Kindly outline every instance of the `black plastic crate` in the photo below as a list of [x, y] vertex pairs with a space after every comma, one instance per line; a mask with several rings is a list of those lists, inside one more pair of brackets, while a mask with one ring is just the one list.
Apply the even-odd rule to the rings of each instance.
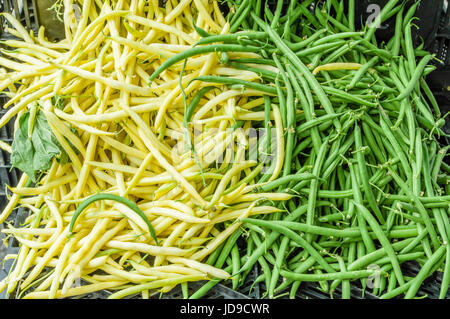
[[[10, 154], [4, 150], [0, 150], [0, 207], [2, 208], [6, 205], [7, 201], [6, 197], [7, 193], [6, 185], [15, 186], [17, 183], [21, 173], [15, 168], [11, 168]], [[14, 125], [14, 119], [13, 119], [4, 126], [5, 127], [0, 128], [0, 140], [1, 140], [11, 145], [13, 139]], [[0, 96], [0, 105], [4, 104], [6, 99], [4, 96]], [[2, 109], [0, 112], [0, 117], [4, 115], [6, 111]]]

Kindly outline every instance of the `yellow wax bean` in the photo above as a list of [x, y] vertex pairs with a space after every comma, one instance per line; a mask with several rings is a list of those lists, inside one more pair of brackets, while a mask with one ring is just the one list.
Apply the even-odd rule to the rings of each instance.
[[106, 247], [127, 250], [138, 251], [155, 256], [160, 255], [179, 256], [183, 256], [187, 254], [189, 250], [182, 249], [175, 247], [167, 247], [155, 246], [147, 244], [141, 243], [127, 242], [112, 240], [105, 244]]
[[322, 65], [315, 68], [312, 73], [315, 75], [319, 73], [320, 71], [324, 71], [343, 70], [359, 70], [362, 66], [361, 64], [357, 63], [330, 63], [328, 64]]

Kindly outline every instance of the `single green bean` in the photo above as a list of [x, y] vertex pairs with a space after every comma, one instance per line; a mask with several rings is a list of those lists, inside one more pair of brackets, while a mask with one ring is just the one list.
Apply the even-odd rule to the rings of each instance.
[[186, 59], [190, 57], [206, 53], [215, 52], [261, 52], [259, 47], [246, 46], [229, 44], [215, 44], [215, 45], [196, 47], [190, 49], [177, 54], [169, 58], [162, 63], [150, 76], [149, 81], [150, 83], [166, 69], [178, 62]]
[[412, 299], [416, 294], [420, 287], [422, 283], [430, 274], [431, 268], [439, 261], [446, 251], [447, 247], [446, 246], [442, 246], [438, 248], [422, 267], [420, 271], [412, 281], [412, 283], [409, 287], [405, 295], [405, 299]]
[[371, 214], [365, 207], [357, 203], [355, 203], [358, 210], [363, 216], [377, 236], [380, 242], [385, 249], [388, 256], [390, 257], [393, 268], [396, 274], [398, 280], [400, 284], [404, 284], [404, 279], [399, 263], [398, 258], [389, 240], [374, 217]]
[[393, 100], [401, 100], [409, 96], [419, 82], [427, 65], [434, 57], [435, 56], [430, 54], [430, 55], [423, 57], [415, 69], [410, 81], [408, 83], [404, 91], [398, 96]]
[[214, 76], [198, 76], [191, 81], [200, 81], [212, 83], [217, 83], [231, 85], [236, 85], [253, 89], [263, 92], [271, 94], [278, 94], [276, 88], [271, 86], [253, 82], [239, 79], [230, 77]]
[[83, 211], [92, 203], [96, 201], [103, 200], [112, 200], [123, 204], [127, 206], [140, 216], [144, 221], [148, 227], [149, 232], [157, 245], [159, 245], [159, 243], [154, 229], [147, 217], [142, 211], [135, 203], [128, 199], [124, 197], [119, 196], [112, 194], [100, 193], [91, 196], [84, 200], [77, 208], [74, 213], [69, 226], [69, 236], [71, 236], [76, 221]]

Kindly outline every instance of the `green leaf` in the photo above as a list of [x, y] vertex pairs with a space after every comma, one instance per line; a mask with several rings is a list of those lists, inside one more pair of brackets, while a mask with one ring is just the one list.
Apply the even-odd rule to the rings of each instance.
[[[28, 139], [27, 133], [24, 134], [24, 129], [22, 124], [15, 133], [14, 139], [12, 145], [12, 149], [11, 162], [13, 167], [16, 167], [25, 173], [35, 182], [35, 171], [33, 168], [34, 149], [31, 140]], [[27, 114], [23, 115], [18, 123], [27, 125], [28, 120], [23, 120]]]
[[44, 114], [38, 110], [34, 122], [34, 127], [31, 139], [28, 136], [28, 120], [30, 115], [28, 111], [19, 118], [19, 126], [14, 135], [14, 140], [12, 144], [12, 149], [11, 162], [13, 167], [16, 167], [28, 175], [34, 183], [36, 180], [36, 172], [45, 171], [49, 169], [53, 158], [56, 157], [63, 164], [68, 163], [68, 157], [58, 142], [51, 129]]
[[48, 124], [44, 114], [41, 112], [39, 112], [36, 117], [35, 122], [35, 127], [32, 134], [32, 141], [35, 151], [35, 155], [33, 161], [33, 167], [35, 171], [44, 171], [50, 168], [51, 161], [53, 157], [60, 154], [60, 147], [56, 144], [54, 142], [52, 138], [53, 134], [49, 125]]

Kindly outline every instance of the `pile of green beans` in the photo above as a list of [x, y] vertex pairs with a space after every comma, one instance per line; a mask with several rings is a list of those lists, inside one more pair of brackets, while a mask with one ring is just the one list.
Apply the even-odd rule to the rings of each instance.
[[[444, 118], [424, 78], [435, 68], [430, 63], [435, 57], [423, 50], [423, 45], [413, 46], [411, 31], [416, 5], [408, 6], [409, 1], [390, 0], [380, 13], [380, 23], [395, 16], [395, 36], [386, 43], [378, 43], [375, 35], [376, 25], [366, 26], [364, 30], [355, 30], [355, 0], [325, 0], [311, 12], [311, 0], [291, 1], [286, 9], [280, 0], [272, 12], [263, 0], [226, 1], [231, 9], [228, 18], [232, 31], [226, 35], [210, 35], [205, 33], [192, 55], [202, 52], [226, 51], [259, 52], [263, 59], [225, 59], [223, 63], [236, 68], [255, 72], [260, 75], [261, 83], [257, 85], [228, 77], [202, 77], [196, 80], [260, 90], [269, 94], [262, 111], [269, 112], [272, 104], [280, 105], [285, 134], [285, 160], [281, 177], [255, 191], [277, 190], [294, 194], [293, 198], [279, 205], [286, 211], [265, 216], [244, 219], [244, 225], [207, 259], [207, 263], [231, 271], [233, 288], [238, 289], [247, 283], [248, 274], [257, 266], [261, 271], [255, 282], [265, 289], [263, 297], [274, 298], [287, 296], [294, 299], [303, 282], [317, 282], [321, 290], [332, 295], [340, 285], [342, 298], [350, 298], [351, 284], [359, 285], [382, 298], [415, 298], [425, 279], [438, 271], [443, 273], [439, 298], [447, 298], [450, 281], [450, 170], [446, 158], [449, 145], [442, 145]], [[418, 263], [422, 268], [415, 277], [406, 276], [401, 264], [412, 261]], [[312, 73], [318, 66], [359, 63], [359, 70], [335, 67]], [[201, 298], [220, 280], [212, 280], [189, 297]], [[267, 176], [259, 173], [253, 181], [266, 182]], [[270, 65], [277, 68], [278, 72], [264, 70], [261, 65]], [[173, 57], [172, 62], [187, 58], [191, 53], [185, 52], [183, 56]], [[266, 116], [264, 127], [271, 127], [270, 116]], [[367, 285], [377, 277], [377, 286]]]

